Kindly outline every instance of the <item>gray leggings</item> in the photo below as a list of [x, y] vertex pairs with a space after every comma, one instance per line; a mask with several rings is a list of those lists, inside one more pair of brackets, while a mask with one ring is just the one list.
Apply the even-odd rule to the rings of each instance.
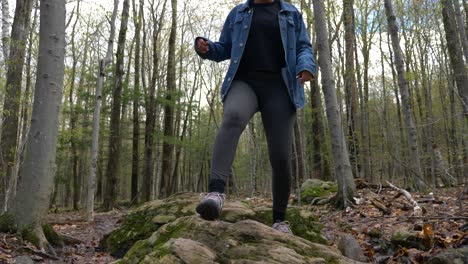
[[221, 180], [225, 183], [230, 173], [239, 138], [249, 121], [257, 111], [260, 111], [268, 145], [269, 157], [272, 169], [273, 211], [285, 213], [290, 193], [291, 177], [291, 167], [290, 163], [293, 128], [296, 116], [296, 110], [290, 99], [285, 85], [280, 74], [262, 73], [256, 73], [255, 75], [241, 80], [234, 80], [224, 103], [224, 112], [222, 124], [217, 134], [214, 144], [211, 171], [211, 182]]

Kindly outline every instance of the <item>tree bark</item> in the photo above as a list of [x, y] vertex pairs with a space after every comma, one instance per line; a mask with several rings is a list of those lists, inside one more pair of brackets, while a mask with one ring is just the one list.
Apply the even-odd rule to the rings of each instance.
[[453, 0], [454, 4], [456, 16], [456, 18], [458, 26], [458, 30], [463, 49], [465, 61], [465, 63], [468, 63], [468, 40], [466, 32], [465, 24], [461, 13], [459, 0]]
[[406, 128], [409, 151], [410, 167], [414, 176], [413, 186], [418, 190], [420, 190], [425, 186], [422, 178], [422, 172], [420, 164], [417, 134], [416, 128], [413, 120], [411, 108], [411, 101], [409, 96], [408, 85], [405, 75], [405, 67], [399, 43], [398, 28], [397, 26], [392, 4], [390, 0], [385, 0], [385, 8], [387, 16], [388, 26], [391, 37], [393, 49], [398, 76], [398, 85], [400, 90], [405, 124]]
[[39, 248], [44, 249], [48, 244], [42, 231], [42, 224], [45, 224], [49, 206], [49, 198], [52, 191], [55, 168], [56, 149], [58, 126], [58, 117], [61, 104], [64, 72], [65, 38], [65, 1], [41, 0], [40, 15], [40, 26], [39, 57], [36, 78], [35, 92], [31, 126], [28, 136], [29, 139], [25, 151], [17, 193], [14, 199], [11, 213], [15, 217], [15, 222], [20, 229], [31, 228], [39, 240]]
[[2, 65], [6, 65], [6, 61], [9, 55], [9, 37], [8, 35], [10, 27], [10, 22], [11, 16], [10, 18], [9, 1], [7, 0], [1, 0], [2, 16], [2, 36], [1, 34], [2, 41], [2, 50], [4, 62], [3, 60]]
[[122, 93], [124, 69], [124, 53], [126, 36], [129, 13], [129, 0], [124, 0], [118, 41], [118, 45], [116, 57], [115, 80], [114, 83], [113, 98], [110, 125], [109, 148], [109, 156], [106, 173], [106, 190], [104, 196], [103, 206], [105, 210], [112, 210], [117, 199], [117, 193], [119, 181], [120, 151], [121, 146], [120, 123]]
[[345, 208], [353, 201], [353, 197], [356, 191], [351, 165], [349, 159], [346, 143], [344, 136], [335, 88], [335, 83], [333, 73], [328, 36], [328, 32], [324, 5], [323, 1], [318, 0], [313, 2], [315, 24], [315, 28], [317, 36], [317, 41], [318, 61], [322, 75], [322, 88], [325, 96], [326, 110], [332, 145], [332, 151], [334, 160], [335, 174], [338, 184], [338, 190], [336, 202], [337, 207], [341, 208]]

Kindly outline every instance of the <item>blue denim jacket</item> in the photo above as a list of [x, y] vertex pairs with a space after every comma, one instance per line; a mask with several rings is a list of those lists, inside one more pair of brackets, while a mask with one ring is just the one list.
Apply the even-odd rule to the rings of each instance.
[[[298, 109], [303, 107], [305, 103], [305, 96], [303, 86], [296, 77], [301, 71], [307, 71], [315, 75], [316, 71], [316, 65], [314, 61], [313, 50], [302, 16], [298, 10], [292, 5], [280, 0], [281, 10], [278, 15], [281, 37], [285, 53], [286, 67], [282, 69], [282, 76], [288, 89], [291, 100]], [[249, 6], [252, 0], [248, 1], [235, 7], [229, 14], [225, 22], [218, 42], [209, 41], [209, 49], [207, 53], [202, 54], [195, 48], [196, 52], [201, 58], [219, 62], [230, 58], [230, 64], [221, 89], [221, 99], [224, 101], [238, 68], [245, 46], [249, 33], [253, 13], [253, 9]], [[203, 37], [196, 37], [195, 44], [197, 39]]]

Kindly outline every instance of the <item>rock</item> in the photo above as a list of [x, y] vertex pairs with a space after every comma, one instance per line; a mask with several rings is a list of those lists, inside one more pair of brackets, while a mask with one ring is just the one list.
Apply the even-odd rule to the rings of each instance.
[[399, 229], [394, 232], [394, 233], [391, 238], [391, 242], [396, 246], [399, 246], [409, 248], [415, 248], [424, 251], [428, 250], [428, 249], [423, 238], [418, 236], [415, 232], [411, 232], [407, 230], [403, 229]]
[[[109, 252], [112, 256], [120, 258], [124, 256], [129, 249], [138, 241], [148, 238], [163, 225], [170, 223], [181, 217], [196, 215], [195, 208], [200, 199], [200, 195], [196, 193], [178, 193], [164, 200], [157, 200], [146, 203], [130, 212], [124, 217], [122, 225], [111, 233], [105, 236], [100, 242], [100, 247]], [[221, 220], [233, 223], [247, 219], [251, 219], [268, 225], [272, 225], [272, 210], [271, 205], [261, 205], [257, 207], [253, 207], [246, 201], [239, 202], [226, 200], [221, 216]], [[328, 242], [320, 233], [322, 226], [318, 223], [317, 219], [311, 212], [300, 207], [288, 207], [287, 219], [294, 234], [313, 242], [325, 244]]]
[[163, 225], [175, 220], [177, 218], [173, 215], [156, 215], [152, 220], [152, 222], [159, 225]]
[[338, 248], [344, 256], [348, 257], [354, 260], [359, 261], [366, 262], [367, 260], [362, 249], [356, 239], [351, 235], [345, 235], [340, 238], [338, 242]]
[[242, 220], [251, 218], [255, 216], [255, 212], [250, 208], [244, 204], [240, 202], [236, 201], [237, 202], [232, 202], [226, 201], [225, 206], [222, 211], [221, 215], [221, 219], [228, 222], [236, 222]]
[[301, 199], [303, 203], [305, 203], [309, 204], [314, 198], [321, 197], [326, 197], [335, 192], [337, 192], [337, 187], [336, 183], [332, 182], [320, 181], [322, 180], [316, 179], [308, 179], [302, 184], [301, 189]]
[[22, 256], [18, 256], [14, 258], [15, 262], [15, 263], [20, 264], [34, 264], [34, 262], [29, 256], [25, 255], [20, 255]]
[[362, 263], [347, 258], [341, 255], [338, 250], [321, 244], [314, 243], [299, 237], [282, 233], [275, 230], [268, 226], [253, 220], [244, 220], [234, 223], [222, 221], [206, 221], [197, 216], [187, 216], [180, 218], [160, 228], [147, 239], [139, 241], [130, 249], [123, 259], [116, 263], [122, 264], [131, 263], [273, 263], [350, 263]]
[[468, 247], [464, 247], [466, 248], [450, 249], [446, 250], [431, 258], [427, 263], [430, 264], [464, 264], [468, 263]]

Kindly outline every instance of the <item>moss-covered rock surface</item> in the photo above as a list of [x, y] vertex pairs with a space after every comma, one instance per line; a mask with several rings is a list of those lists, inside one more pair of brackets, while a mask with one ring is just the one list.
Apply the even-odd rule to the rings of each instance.
[[333, 182], [318, 180], [320, 179], [307, 179], [301, 186], [301, 198], [302, 202], [309, 204], [314, 198], [321, 197], [326, 197], [332, 194], [337, 192], [337, 184]]
[[[223, 263], [254, 263], [250, 261], [268, 261], [264, 263], [327, 263], [340, 262], [341, 256], [335, 251], [322, 244], [327, 244], [327, 240], [320, 234], [321, 227], [313, 213], [302, 207], [289, 207], [287, 217], [295, 236], [285, 235], [270, 228], [272, 221], [272, 211], [270, 202], [248, 200], [236, 201], [226, 201], [222, 212], [220, 221], [204, 221], [195, 213], [195, 208], [201, 198], [200, 194], [192, 193], [179, 193], [166, 199], [149, 202], [136, 209], [131, 211], [123, 218], [121, 226], [102, 239], [101, 245], [114, 256], [121, 258], [125, 256], [121, 263], [206, 263], [218, 262]], [[279, 255], [284, 255], [293, 262], [284, 262]], [[231, 259], [237, 261], [227, 261]]]
[[131, 248], [123, 259], [117, 262], [118, 264], [148, 263], [274, 263], [360, 263], [344, 257], [336, 250], [324, 245], [311, 242], [305, 239], [295, 236], [282, 233], [254, 220], [243, 220], [233, 223], [222, 221], [206, 221], [195, 215], [180, 218], [162, 227], [147, 239], [139, 241]]

